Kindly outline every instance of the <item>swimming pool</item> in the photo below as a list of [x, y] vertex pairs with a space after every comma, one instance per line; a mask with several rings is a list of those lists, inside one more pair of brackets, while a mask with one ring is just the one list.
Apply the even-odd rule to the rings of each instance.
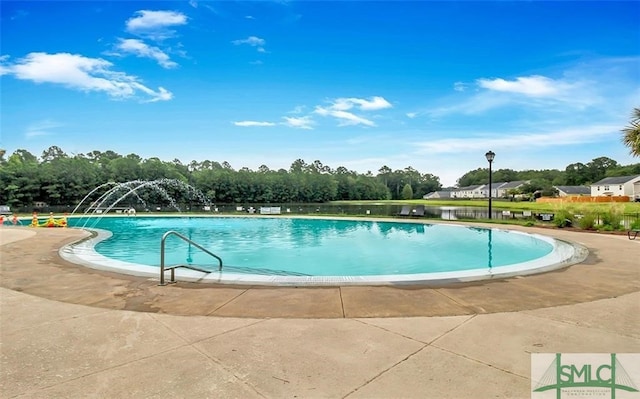
[[[171, 230], [184, 235], [222, 258], [225, 267], [219, 273], [216, 260], [183, 240], [168, 238], [166, 242], [166, 265], [189, 264], [212, 271], [208, 274], [178, 268], [178, 280], [263, 284], [382, 284], [428, 282], [463, 281], [544, 271], [574, 263], [585, 254], [574, 245], [543, 236], [499, 229], [488, 229], [457, 225], [417, 223], [402, 221], [274, 217], [103, 217], [89, 224], [99, 233], [96, 238], [62, 248], [60, 254], [69, 260], [99, 269], [114, 270], [124, 273], [159, 277], [160, 243], [163, 234]], [[86, 224], [86, 220], [69, 219], [70, 226]]]

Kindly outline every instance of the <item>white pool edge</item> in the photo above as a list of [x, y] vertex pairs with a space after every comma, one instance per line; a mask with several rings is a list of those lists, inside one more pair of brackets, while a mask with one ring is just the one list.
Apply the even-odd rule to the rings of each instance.
[[[175, 273], [177, 281], [217, 284], [281, 286], [335, 286], [358, 285], [441, 285], [497, 279], [541, 273], [564, 268], [584, 261], [588, 255], [588, 249], [578, 244], [534, 233], [529, 233], [501, 228], [490, 228], [516, 234], [531, 236], [549, 243], [553, 246], [552, 252], [538, 259], [511, 265], [461, 271], [390, 275], [354, 276], [271, 276], [256, 274], [229, 273], [224, 270], [207, 273], [183, 268], [176, 269]], [[97, 243], [110, 237], [112, 232], [98, 229], [89, 229], [95, 233], [92, 237], [61, 247], [58, 254], [67, 261], [93, 269], [141, 277], [147, 277], [160, 280], [160, 267], [131, 263], [108, 258], [96, 252], [94, 248]], [[468, 227], [464, 225], [452, 224], [452, 226]], [[164, 279], [170, 277], [167, 272]], [[158, 245], [158, 255], [160, 251], [160, 245]]]

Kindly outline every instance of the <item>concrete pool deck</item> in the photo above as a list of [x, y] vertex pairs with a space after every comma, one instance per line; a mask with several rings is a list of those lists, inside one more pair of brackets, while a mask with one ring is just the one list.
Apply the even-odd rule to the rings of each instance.
[[530, 354], [556, 352], [640, 353], [640, 242], [623, 236], [530, 228], [512, 227], [579, 243], [589, 249], [590, 255], [583, 263], [549, 273], [501, 280], [437, 287], [376, 287], [356, 286], [320, 288], [215, 286], [182, 282], [160, 288], [157, 280], [102, 272], [71, 264], [58, 257], [58, 248], [84, 234], [74, 229], [37, 229], [0, 227], [0, 396], [4, 398], [146, 398], [150, 397], [217, 398], [229, 397], [246, 398], [412, 398], [530, 398]]

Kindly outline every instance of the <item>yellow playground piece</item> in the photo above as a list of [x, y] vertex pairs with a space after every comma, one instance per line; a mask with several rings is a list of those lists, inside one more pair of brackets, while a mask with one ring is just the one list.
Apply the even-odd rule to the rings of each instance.
[[32, 220], [31, 227], [67, 227], [67, 220], [66, 216], [56, 219], [54, 217], [52, 211], [49, 215], [49, 218], [45, 221], [41, 223], [39, 222], [36, 211], [35, 213], [34, 211]]

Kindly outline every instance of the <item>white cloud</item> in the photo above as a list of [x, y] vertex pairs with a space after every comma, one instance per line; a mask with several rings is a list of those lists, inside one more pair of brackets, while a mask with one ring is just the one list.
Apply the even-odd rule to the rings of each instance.
[[255, 36], [251, 36], [246, 39], [240, 39], [232, 41], [233, 44], [237, 45], [246, 44], [252, 46], [264, 46], [267, 42], [263, 39]]
[[65, 87], [86, 92], [102, 92], [113, 98], [123, 99], [137, 96], [138, 94], [143, 93], [149, 97], [146, 101], [164, 101], [172, 98], [172, 94], [161, 87], [155, 91], [143, 85], [137, 77], [111, 70], [113, 64], [103, 59], [97, 58], [90, 58], [75, 54], [65, 53], [47, 54], [49, 53], [31, 53], [12, 64], [7, 64], [8, 59], [2, 59], [2, 74], [10, 74], [21, 80], [28, 80], [38, 83], [48, 83], [61, 85]]
[[116, 50], [135, 55], [142, 58], [149, 58], [155, 60], [161, 67], [168, 69], [178, 67], [177, 63], [171, 60], [169, 56], [157, 47], [147, 45], [142, 41], [138, 39], [119, 39], [120, 41], [116, 46]]
[[499, 78], [490, 80], [488, 79], [478, 79], [477, 83], [480, 87], [491, 90], [501, 92], [516, 93], [534, 97], [547, 97], [557, 95], [571, 88], [571, 85], [559, 80], [554, 80], [543, 76], [535, 75], [526, 77], [519, 77], [514, 81], [509, 81]]
[[236, 126], [245, 127], [262, 127], [275, 126], [275, 123], [270, 122], [252, 121], [237, 121], [232, 123]]
[[302, 117], [283, 117], [284, 121], [283, 124], [290, 127], [304, 129], [313, 129], [313, 126], [315, 123], [310, 116], [306, 116]]
[[126, 23], [126, 31], [132, 34], [158, 41], [175, 36], [175, 32], [168, 27], [182, 25], [187, 24], [187, 17], [183, 14], [179, 12], [169, 11], [159, 11], [141, 10], [136, 12], [136, 16], [129, 19]]
[[450, 97], [443, 104], [419, 112], [434, 118], [440, 118], [455, 114], [468, 115], [478, 115], [502, 108], [518, 108], [524, 112], [531, 114], [537, 112], [547, 118], [549, 113], [554, 114], [561, 112], [575, 113], [603, 103], [603, 97], [597, 92], [606, 86], [603, 83], [586, 76], [575, 76], [571, 79], [565, 76], [561, 79], [553, 79], [543, 76], [535, 75], [527, 77], [519, 77], [512, 81], [501, 79], [480, 79], [476, 80], [477, 87], [482, 91], [476, 91], [460, 101], [460, 94]]
[[364, 111], [377, 110], [392, 108], [392, 105], [385, 99], [383, 97], [375, 96], [369, 100], [359, 99], [350, 99], [360, 106], [359, 108]]
[[173, 94], [162, 87], [159, 87], [157, 92], [155, 92], [142, 85], [136, 84], [136, 87], [140, 90], [152, 97], [144, 102], [148, 102], [167, 101], [173, 99]]
[[48, 119], [46, 120], [38, 121], [30, 124], [26, 129], [25, 136], [27, 139], [40, 136], [47, 136], [55, 133], [51, 131], [57, 128], [63, 126], [63, 124]]
[[488, 135], [466, 138], [457, 138], [434, 140], [423, 142], [414, 143], [413, 147], [418, 149], [417, 153], [432, 154], [478, 152], [478, 148], [507, 149], [516, 149], [536, 147], [554, 147], [562, 145], [570, 145], [596, 142], [611, 136], [619, 136], [620, 127], [616, 125], [590, 125], [586, 126], [578, 126], [538, 133], [517, 133], [506, 135]]
[[232, 43], [235, 45], [241, 45], [245, 44], [253, 47], [257, 47], [257, 51], [260, 52], [266, 52], [266, 51], [263, 46], [267, 43], [264, 39], [254, 36], [249, 36], [248, 38], [244, 39], [233, 40]]
[[6, 66], [4, 65], [9, 62], [10, 56], [8, 55], [4, 55], [0, 56], [0, 76], [7, 74], [11, 73], [10, 69]]
[[245, 16], [245, 19], [249, 19], [253, 20], [256, 18], [252, 17], [254, 16], [249, 15]]
[[333, 109], [330, 107], [326, 108], [317, 106], [314, 112], [322, 116], [331, 116], [339, 120], [338, 126], [343, 126], [356, 125], [360, 124], [373, 127], [376, 124], [372, 121], [349, 112], [337, 109]]
[[338, 98], [332, 101], [330, 105], [325, 107], [321, 106], [316, 106], [314, 113], [324, 116], [331, 116], [339, 120], [339, 126], [356, 125], [376, 126], [374, 122], [364, 117], [357, 115], [352, 112], [347, 112], [355, 108], [364, 111], [380, 110], [393, 107], [384, 97], [375, 96], [369, 99], [351, 98]]
[[189, 5], [194, 8], [197, 8], [198, 6], [198, 2], [195, 0], [189, 0]]
[[339, 98], [335, 99], [331, 108], [337, 110], [349, 110], [356, 106], [361, 110], [365, 111], [378, 110], [382, 109], [391, 108], [392, 106], [387, 100], [382, 97], [378, 96], [374, 96], [368, 100], [367, 99], [353, 98]]
[[457, 91], [461, 92], [466, 90], [467, 86], [465, 83], [461, 82], [455, 82], [454, 85], [454, 90]]
[[297, 105], [299, 106], [295, 106], [293, 110], [292, 110], [287, 113], [294, 114], [300, 114], [304, 112], [306, 108], [306, 106], [304, 105]]

